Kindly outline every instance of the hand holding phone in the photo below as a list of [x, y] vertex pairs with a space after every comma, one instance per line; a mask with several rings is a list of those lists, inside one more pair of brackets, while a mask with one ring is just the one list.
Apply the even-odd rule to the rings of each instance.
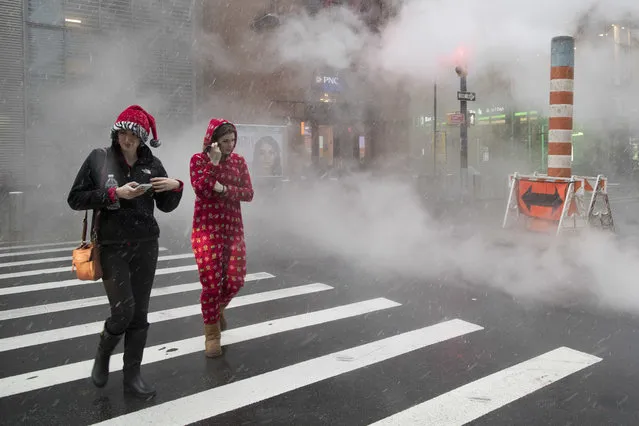
[[211, 148], [208, 153], [209, 157], [214, 165], [218, 165], [221, 159], [222, 155], [221, 151], [217, 143], [212, 143]]
[[144, 189], [145, 192], [151, 189], [154, 186], [150, 183], [146, 184], [141, 184], [137, 186], [137, 188]]
[[121, 186], [116, 189], [116, 194], [118, 198], [127, 199], [132, 199], [142, 195], [147, 190], [140, 190], [141, 185], [137, 184], [137, 182], [130, 182]]

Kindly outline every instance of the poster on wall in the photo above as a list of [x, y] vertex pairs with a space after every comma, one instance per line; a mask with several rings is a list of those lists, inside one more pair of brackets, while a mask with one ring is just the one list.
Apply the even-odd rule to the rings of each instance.
[[284, 156], [286, 144], [286, 140], [287, 126], [281, 126], [241, 124], [237, 124], [238, 138], [237, 145], [235, 151], [246, 159], [251, 177], [282, 177], [284, 168]]

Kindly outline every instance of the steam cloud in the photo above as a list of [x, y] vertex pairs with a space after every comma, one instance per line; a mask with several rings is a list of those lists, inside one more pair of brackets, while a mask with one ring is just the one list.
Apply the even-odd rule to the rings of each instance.
[[[458, 223], [447, 226], [428, 214], [410, 186], [397, 180], [360, 175], [345, 181], [348, 189], [328, 183], [316, 185], [313, 190], [291, 189], [286, 197], [271, 200], [267, 194], [258, 195], [261, 201], [244, 206], [247, 232], [255, 236], [260, 231], [256, 226], [270, 227], [277, 235], [273, 250], [292, 240], [329, 251], [342, 257], [430, 281], [454, 272], [463, 281], [496, 287], [515, 295], [535, 299], [550, 298], [564, 290], [587, 291], [609, 307], [639, 312], [639, 287], [634, 283], [639, 273], [639, 254], [634, 245], [593, 233], [539, 250], [521, 241], [506, 246], [498, 244], [493, 234], [495, 227], [479, 226], [471, 232], [462, 231]], [[288, 18], [280, 29], [270, 36], [271, 46], [282, 66], [293, 67], [303, 72], [322, 66], [345, 70], [355, 59], [363, 64], [359, 72], [376, 77], [403, 80], [411, 88], [425, 87], [437, 77], [453, 86], [455, 74], [439, 61], [461, 45], [468, 46], [471, 74], [478, 75], [497, 69], [509, 82], [513, 97], [521, 104], [547, 105], [550, 39], [556, 35], [574, 34], [581, 27], [639, 15], [639, 3], [635, 0], [593, 1], [579, 0], [520, 2], [493, 0], [489, 2], [432, 0], [428, 1], [407, 0], [399, 4], [398, 14], [379, 34], [371, 33], [352, 13], [344, 9], [334, 13], [322, 12], [315, 17], [299, 14]], [[78, 234], [80, 215], [69, 216], [65, 192], [82, 160], [93, 147], [108, 145], [108, 131], [118, 112], [131, 103], [140, 103], [153, 114], [167, 101], [158, 94], [141, 99], [132, 90], [132, 83], [144, 78], [144, 44], [150, 34], [125, 37], [125, 41], [102, 40], [91, 46], [95, 67], [84, 81], [42, 97], [42, 116], [47, 119], [48, 144], [31, 146], [29, 155], [38, 157], [43, 167], [29, 176], [34, 186], [54, 182], [57, 189], [48, 196], [44, 192], [29, 203], [32, 229], [39, 236], [56, 228], [51, 224], [64, 222], [72, 237]], [[209, 116], [226, 116], [227, 105], [239, 99], [216, 98], [204, 111], [197, 111], [197, 121], [190, 129], [177, 131], [163, 125], [163, 117], [157, 117], [160, 137], [165, 142], [157, 153], [171, 176], [182, 179], [187, 185], [182, 204], [172, 216], [158, 215], [160, 223], [183, 231], [188, 240], [194, 198], [189, 186], [188, 158], [199, 149]], [[598, 45], [587, 42], [577, 48], [576, 118], [582, 120], [602, 114], [601, 101], [612, 93], [623, 97], [637, 92], [637, 78], [634, 87], [614, 88], [610, 84], [611, 54]], [[228, 49], [219, 34], [199, 35], [193, 50], [195, 58], [212, 69], [230, 70], [247, 61]], [[498, 96], [499, 87], [473, 87], [479, 93]], [[43, 212], [57, 211], [61, 212], [48, 222]], [[264, 36], [247, 33], [244, 38], [254, 40]], [[504, 179], [515, 167], [504, 165]]]
[[[491, 286], [528, 300], [562, 301], [575, 295], [595, 299], [602, 306], [638, 312], [639, 306], [634, 278], [639, 271], [639, 253], [632, 239], [619, 240], [598, 233], [586, 234], [555, 243], [542, 239], [541, 246], [520, 235], [507, 237], [507, 244], [494, 235], [503, 213], [503, 208], [490, 220], [491, 226], [475, 222], [474, 229], [461, 230], [459, 222], [447, 228], [427, 213], [414, 192], [398, 181], [359, 176], [347, 182], [350, 191], [329, 186], [316, 187], [312, 194], [300, 190], [291, 195], [289, 202], [260, 205], [260, 212], [284, 235], [289, 234], [353, 262], [365, 262], [409, 276], [432, 280], [455, 273], [460, 282]], [[478, 76], [496, 72], [507, 81], [515, 102], [547, 109], [548, 97], [550, 40], [557, 35], [577, 35], [581, 32], [604, 32], [605, 25], [639, 16], [639, 3], [632, 1], [597, 2], [584, 0], [520, 2], [515, 6], [509, 0], [448, 2], [407, 0], [402, 3], [398, 14], [379, 35], [354, 24], [348, 12], [322, 12], [313, 19], [306, 16], [285, 24], [278, 34], [277, 45], [281, 60], [293, 64], [322, 61], [321, 65], [343, 70], [356, 60], [374, 78], [401, 78], [414, 88], [424, 87], [436, 79], [455, 85], [455, 78], [449, 57], [460, 46], [464, 46], [472, 80]], [[576, 53], [576, 120], [601, 119], [604, 102], [613, 95], [627, 105], [639, 82], [635, 78], [633, 87], [615, 87], [611, 76], [615, 70], [611, 46], [586, 37], [578, 46]], [[508, 88], [473, 86], [480, 96], [499, 98], [494, 92]], [[522, 165], [500, 165], [504, 177]], [[320, 40], [312, 47], [308, 40]], [[602, 129], [602, 140], [608, 139]], [[629, 116], [634, 111], [621, 111]]]

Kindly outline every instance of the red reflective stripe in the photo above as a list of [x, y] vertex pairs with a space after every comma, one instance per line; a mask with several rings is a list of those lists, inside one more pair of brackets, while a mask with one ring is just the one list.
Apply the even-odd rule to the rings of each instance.
[[571, 168], [548, 168], [548, 176], [557, 177], [571, 177]]
[[574, 78], [574, 68], [565, 66], [564, 67], [560, 66], [556, 66], [558, 67], [551, 67], [551, 79], [566, 79], [573, 80]]
[[572, 155], [572, 143], [568, 142], [548, 142], [548, 155]]
[[574, 98], [574, 92], [550, 92], [550, 105], [564, 104], [568, 104], [572, 106]]
[[573, 130], [573, 119], [568, 117], [549, 117], [549, 130]]

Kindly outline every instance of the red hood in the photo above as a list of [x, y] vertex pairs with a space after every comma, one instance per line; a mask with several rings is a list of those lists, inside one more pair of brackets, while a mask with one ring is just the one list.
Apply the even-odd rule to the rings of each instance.
[[[228, 124], [232, 125], [235, 131], [236, 143], [237, 146], [237, 130], [234, 124], [227, 120], [222, 118], [212, 118], [209, 123], [204, 139], [204, 146], [208, 146], [212, 143], [211, 139], [214, 132], [217, 128], [224, 124]], [[236, 147], [234, 146], [233, 150]]]

